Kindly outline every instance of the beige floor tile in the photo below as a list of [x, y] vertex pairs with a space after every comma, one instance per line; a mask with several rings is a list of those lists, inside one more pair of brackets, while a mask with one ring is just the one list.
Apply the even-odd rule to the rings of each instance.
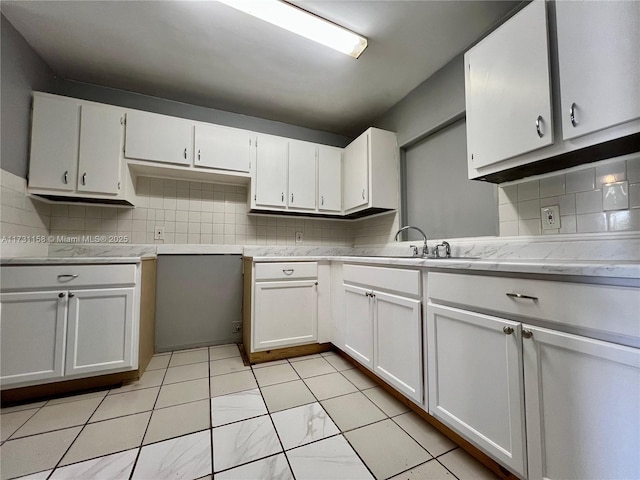
[[298, 380], [289, 382], [263, 387], [261, 391], [269, 412], [275, 412], [315, 402], [316, 400], [312, 393], [302, 380]]
[[49, 469], [51, 470], [47, 470], [31, 474], [24, 476], [19, 477], [15, 480], [47, 480], [52, 472], [53, 470]]
[[154, 410], [143, 443], [144, 445], [191, 433], [210, 428], [209, 399], [200, 401]]
[[356, 392], [350, 394], [328, 399], [321, 402], [333, 420], [342, 431], [346, 431], [386, 419], [386, 415], [366, 397], [360, 392]]
[[357, 391], [356, 387], [347, 380], [338, 372], [334, 373], [305, 379], [305, 382], [314, 395], [320, 400], [324, 400], [333, 397], [350, 393]]
[[147, 367], [147, 371], [163, 369], [167, 368], [171, 359], [171, 355], [162, 354], [160, 355], [154, 355], [150, 361]]
[[436, 457], [457, 447], [457, 445], [414, 412], [410, 412], [394, 417], [393, 420], [404, 430], [408, 433], [424, 448], [432, 455]]
[[390, 480], [457, 480], [454, 476], [439, 463], [435, 460], [431, 460], [427, 462], [391, 478]]
[[160, 370], [149, 370], [144, 373], [139, 380], [127, 384], [110, 390], [108, 394], [118, 394], [126, 392], [160, 386], [162, 384], [165, 373], [165, 369]]
[[77, 463], [63, 467], [57, 468], [49, 480], [121, 480], [128, 479], [139, 453], [137, 448]]
[[376, 423], [345, 433], [346, 438], [372, 472], [376, 478], [385, 479], [421, 464], [431, 459], [431, 455], [406, 433], [392, 421], [390, 419]]
[[211, 376], [227, 374], [250, 369], [250, 366], [245, 366], [241, 357], [238, 356], [229, 358], [211, 361], [209, 365], [210, 371]]
[[145, 412], [138, 414], [132, 415], [86, 425], [63, 459], [60, 465], [62, 466], [138, 447], [140, 446], [152, 412]]
[[492, 480], [500, 478], [495, 475], [483, 465], [462, 449], [458, 448], [437, 458], [438, 460], [460, 480]]
[[336, 372], [336, 369], [327, 361], [321, 357], [297, 362], [291, 364], [301, 378], [306, 378]]
[[35, 402], [30, 403], [15, 405], [8, 407], [4, 407], [0, 408], [0, 414], [10, 413], [18, 411], [25, 410], [33, 409], [42, 407], [46, 405], [47, 401], [43, 401]]
[[254, 370], [255, 375], [258, 383], [261, 387], [281, 383], [297, 380], [300, 378], [292, 366], [283, 364]]
[[334, 354], [324, 357], [326, 361], [328, 361], [336, 370], [341, 371], [352, 369], [356, 366], [342, 357], [336, 354]]
[[168, 368], [163, 383], [166, 384], [175, 383], [184, 381], [193, 380], [200, 378], [205, 378], [209, 376], [209, 365], [206, 363], [198, 363], [194, 364], [181, 366]]
[[101, 402], [102, 398], [94, 398], [57, 405], [43, 407], [24, 424], [13, 436], [14, 438], [46, 432], [81, 425], [87, 422]]
[[375, 388], [364, 390], [363, 393], [373, 402], [387, 415], [391, 417], [405, 413], [411, 410], [405, 405], [381, 387], [375, 387]]
[[81, 426], [9, 441], [0, 446], [0, 478], [4, 480], [46, 470], [53, 468], [80, 432]]
[[7, 413], [0, 414], [0, 441], [5, 441], [36, 413], [39, 409], [30, 409]]
[[173, 367], [185, 365], [205, 362], [209, 361], [208, 348], [200, 349], [174, 352], [169, 363], [169, 367]]
[[356, 368], [352, 369], [346, 370], [339, 372], [344, 376], [360, 390], [365, 390], [379, 385], [376, 382]]
[[115, 395], [109, 395], [103, 402], [93, 415], [90, 421], [95, 422], [146, 411], [152, 410], [160, 390], [159, 387], [145, 389], [128, 392]]
[[162, 408], [209, 398], [209, 380], [205, 378], [166, 385], [162, 386], [154, 409]]
[[85, 394], [79, 394], [62, 397], [49, 400], [46, 405], [47, 407], [86, 399], [97, 398], [104, 398], [108, 394], [109, 390], [102, 390], [102, 391], [83, 393]]
[[231, 345], [215, 346], [209, 347], [209, 361], [218, 360], [227, 358], [238, 357], [240, 356], [240, 352], [238, 346], [235, 344]]
[[249, 368], [249, 370], [223, 375], [214, 376], [210, 378], [210, 393], [211, 397], [215, 397], [232, 393], [249, 390], [257, 388], [257, 384], [253, 373]]
[[292, 363], [309, 360], [313, 359], [322, 358], [320, 354], [310, 354], [312, 355], [307, 355], [295, 357], [288, 358], [288, 361]]
[[333, 356], [337, 355], [337, 352], [334, 350], [330, 350], [332, 351], [323, 352], [319, 354], [323, 357]]
[[266, 362], [253, 364], [252, 367], [254, 369], [267, 367], [272, 366], [285, 364], [289, 364], [289, 362], [285, 359], [281, 360], [277, 360]]

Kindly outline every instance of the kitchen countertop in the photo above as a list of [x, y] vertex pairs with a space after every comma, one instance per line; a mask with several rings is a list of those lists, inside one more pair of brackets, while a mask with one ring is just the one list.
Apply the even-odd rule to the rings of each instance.
[[57, 265], [80, 264], [126, 264], [139, 263], [141, 260], [154, 257], [127, 256], [129, 257], [20, 257], [4, 258], [0, 259], [0, 265], [4, 266], [13, 265]]

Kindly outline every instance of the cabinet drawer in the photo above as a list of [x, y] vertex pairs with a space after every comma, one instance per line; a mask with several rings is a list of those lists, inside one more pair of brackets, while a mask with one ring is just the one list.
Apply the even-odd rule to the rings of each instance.
[[[640, 323], [637, 318], [640, 307], [640, 289], [631, 287], [587, 284], [526, 279], [441, 273], [429, 273], [429, 296], [431, 301], [462, 305], [481, 310], [485, 310], [563, 324], [572, 327], [640, 339]], [[518, 298], [515, 294], [526, 296]]]
[[1, 283], [3, 291], [14, 290], [43, 289], [41, 288], [68, 289], [98, 286], [123, 285], [135, 285], [136, 273], [136, 265], [129, 264], [125, 265], [63, 265], [41, 266], [6, 266], [1, 268]]
[[343, 268], [343, 277], [345, 282], [363, 285], [373, 288], [404, 293], [415, 296], [421, 296], [420, 281], [420, 271], [403, 269], [354, 265], [345, 264]]
[[317, 262], [285, 262], [281, 263], [255, 263], [255, 280], [279, 280], [290, 279], [313, 278], [317, 278]]

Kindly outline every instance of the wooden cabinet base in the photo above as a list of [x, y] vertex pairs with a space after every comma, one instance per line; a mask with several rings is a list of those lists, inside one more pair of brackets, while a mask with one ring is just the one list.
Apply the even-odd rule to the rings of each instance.
[[265, 351], [251, 353], [244, 351], [250, 364], [259, 363], [307, 355], [309, 355], [332, 350], [333, 346], [329, 343], [325, 343], [321, 344], [314, 344], [299, 346], [287, 347]]

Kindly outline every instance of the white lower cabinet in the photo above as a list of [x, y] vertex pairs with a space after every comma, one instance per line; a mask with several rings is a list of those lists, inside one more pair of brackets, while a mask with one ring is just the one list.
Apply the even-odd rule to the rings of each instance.
[[524, 405], [520, 333], [520, 323], [440, 305], [428, 304], [429, 398], [429, 410], [431, 414], [480, 448], [521, 477], [526, 477]]
[[370, 291], [365, 289], [348, 285], [344, 285], [345, 320], [344, 341], [344, 347], [347, 352], [362, 364], [372, 369], [373, 367], [373, 321], [372, 310], [370, 302]]
[[529, 479], [640, 479], [640, 364], [640, 349], [632, 348], [547, 329], [525, 325], [523, 344]]

